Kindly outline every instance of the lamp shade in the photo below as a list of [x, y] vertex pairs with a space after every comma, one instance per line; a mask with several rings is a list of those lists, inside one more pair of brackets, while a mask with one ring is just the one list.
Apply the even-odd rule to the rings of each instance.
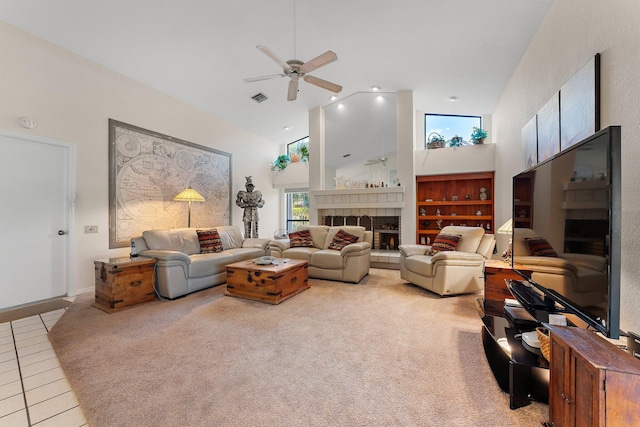
[[512, 219], [510, 218], [509, 220], [499, 227], [496, 231], [497, 234], [506, 234], [511, 235], [512, 233], [513, 228], [512, 223]]
[[177, 194], [174, 198], [173, 201], [196, 202], [203, 202], [205, 201], [204, 197], [195, 190], [190, 187]]

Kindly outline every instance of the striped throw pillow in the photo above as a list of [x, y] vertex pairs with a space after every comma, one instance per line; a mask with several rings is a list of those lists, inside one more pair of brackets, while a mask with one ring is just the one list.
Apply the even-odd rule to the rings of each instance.
[[313, 247], [313, 243], [310, 232], [309, 230], [302, 230], [298, 231], [289, 233], [290, 247]]
[[428, 255], [434, 255], [439, 252], [448, 251], [455, 251], [462, 237], [461, 235], [451, 235], [439, 233], [436, 237], [433, 244], [428, 252]]
[[197, 230], [196, 233], [197, 233], [200, 246], [200, 253], [204, 254], [209, 253], [215, 253], [222, 252], [223, 250], [222, 242], [219, 234], [215, 228], [211, 230]]
[[539, 237], [529, 237], [524, 239], [526, 244], [530, 251], [533, 256], [558, 257], [558, 255], [552, 247], [545, 238]]
[[358, 237], [340, 229], [336, 234], [329, 245], [328, 249], [336, 250], [340, 251], [345, 247], [350, 244], [358, 242]]

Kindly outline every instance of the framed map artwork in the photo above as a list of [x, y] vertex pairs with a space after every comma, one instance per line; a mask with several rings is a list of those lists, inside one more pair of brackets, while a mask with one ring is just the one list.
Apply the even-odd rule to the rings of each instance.
[[109, 119], [109, 248], [129, 247], [131, 237], [141, 235], [144, 230], [181, 228], [187, 226], [188, 203], [173, 200], [174, 196], [190, 186], [203, 196], [206, 201], [191, 204], [191, 226], [203, 228], [230, 224], [232, 176], [231, 154]]

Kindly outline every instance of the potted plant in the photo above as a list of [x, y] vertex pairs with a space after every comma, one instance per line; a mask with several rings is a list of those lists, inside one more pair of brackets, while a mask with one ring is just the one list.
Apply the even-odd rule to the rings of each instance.
[[443, 137], [439, 134], [435, 132], [431, 132], [428, 137], [427, 140], [427, 149], [431, 149], [440, 148], [444, 147], [445, 141], [444, 137]]
[[461, 147], [463, 144], [463, 138], [459, 136], [456, 135], [452, 137], [447, 144], [447, 146], [452, 147]]
[[476, 127], [473, 127], [473, 131], [471, 135], [471, 142], [474, 144], [483, 144], [485, 138], [487, 137], [488, 133], [484, 130], [480, 128]]
[[280, 171], [284, 170], [291, 161], [290, 157], [285, 154], [283, 154], [278, 156], [276, 160], [272, 163], [271, 168], [272, 171], [278, 170]]
[[298, 144], [298, 151], [300, 155], [301, 159], [301, 161], [306, 162], [309, 160], [309, 154], [308, 143], [306, 142], [302, 142]]

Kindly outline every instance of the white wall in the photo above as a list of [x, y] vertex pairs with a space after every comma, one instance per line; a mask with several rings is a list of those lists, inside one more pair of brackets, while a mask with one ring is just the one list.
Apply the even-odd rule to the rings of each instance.
[[[77, 242], [76, 281], [78, 289], [94, 288], [94, 259], [128, 254], [128, 249], [108, 250], [108, 118], [114, 119], [184, 140], [232, 153], [233, 187], [232, 224], [242, 226], [242, 209], [235, 206], [235, 194], [244, 187], [245, 175], [252, 175], [256, 189], [262, 191], [266, 204], [260, 211], [260, 223], [261, 237], [271, 237], [279, 225], [279, 192], [271, 187], [269, 163], [278, 156], [278, 146], [274, 143], [141, 84], [6, 24], [0, 21], [0, 56], [1, 60], [0, 99], [0, 129], [42, 136], [77, 144], [78, 152], [76, 214], [76, 229], [71, 231]], [[39, 123], [36, 129], [28, 130], [20, 126], [19, 121], [22, 116], [32, 117]], [[84, 225], [99, 225], [99, 234], [83, 234]], [[0, 179], [12, 179], [0, 171]]]
[[[621, 329], [640, 332], [640, 262], [640, 231], [637, 220], [640, 209], [639, 173], [637, 166], [640, 160], [640, 145], [638, 139], [640, 131], [640, 46], [638, 35], [640, 24], [640, 2], [632, 0], [555, 0], [503, 93], [492, 115], [491, 133], [496, 146], [496, 194], [511, 194], [511, 177], [524, 169], [520, 139], [520, 130], [549, 98], [596, 53], [601, 53], [601, 127], [620, 124], [622, 131], [622, 262]], [[502, 223], [511, 215], [510, 198], [504, 197], [503, 202], [496, 206], [497, 223]]]

